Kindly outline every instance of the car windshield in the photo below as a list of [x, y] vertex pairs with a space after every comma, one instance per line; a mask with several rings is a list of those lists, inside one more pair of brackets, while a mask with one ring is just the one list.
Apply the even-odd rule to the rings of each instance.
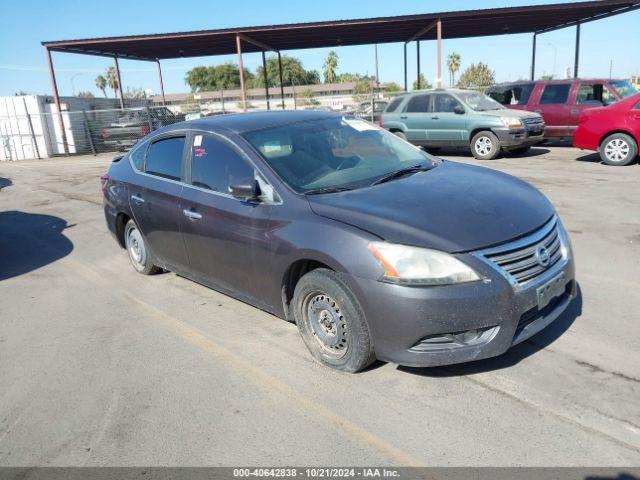
[[610, 81], [610, 85], [615, 89], [622, 99], [629, 97], [638, 93], [636, 89], [629, 80], [618, 80], [616, 81]]
[[243, 135], [280, 177], [298, 193], [330, 191], [334, 189], [353, 189], [367, 186], [392, 173], [412, 167], [428, 169], [435, 167], [440, 161], [396, 136], [365, 121], [348, 116], [342, 117], [337, 116], [318, 120], [300, 122], [272, 128], [248, 132]]
[[471, 108], [476, 111], [501, 110], [505, 108], [504, 106], [490, 97], [484, 94], [476, 92], [459, 92], [457, 95]]

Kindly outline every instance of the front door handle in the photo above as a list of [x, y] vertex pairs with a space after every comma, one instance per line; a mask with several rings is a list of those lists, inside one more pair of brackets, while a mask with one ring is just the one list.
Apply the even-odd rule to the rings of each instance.
[[185, 209], [184, 211], [183, 209], [183, 214], [188, 218], [193, 220], [197, 220], [202, 218], [202, 216], [201, 214], [194, 211], [193, 210]]
[[403, 119], [407, 119], [408, 118], [407, 115], [401, 115], [400, 118]]
[[578, 109], [572, 109], [571, 112], [571, 114], [579, 114], [580, 112], [580, 110]]
[[144, 203], [145, 201], [143, 198], [137, 195], [131, 195], [131, 198], [135, 203], [140, 204]]
[[434, 120], [439, 120], [439, 116], [432, 116], [431, 119]]

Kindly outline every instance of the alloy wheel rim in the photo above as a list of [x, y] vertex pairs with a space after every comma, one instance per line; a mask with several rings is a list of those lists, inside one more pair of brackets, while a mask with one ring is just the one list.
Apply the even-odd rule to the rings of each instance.
[[605, 144], [605, 155], [609, 160], [614, 162], [618, 162], [622, 161], [626, 159], [629, 153], [630, 149], [629, 144], [625, 141], [621, 139], [614, 139]]
[[329, 296], [323, 293], [316, 292], [308, 295], [305, 304], [306, 319], [312, 333], [322, 352], [326, 355], [332, 358], [337, 359], [344, 357], [348, 350], [350, 342], [350, 334], [348, 326], [343, 313], [337, 303]]
[[475, 149], [478, 154], [482, 156], [486, 156], [491, 152], [492, 148], [492, 142], [490, 138], [483, 136], [476, 140], [475, 145]]

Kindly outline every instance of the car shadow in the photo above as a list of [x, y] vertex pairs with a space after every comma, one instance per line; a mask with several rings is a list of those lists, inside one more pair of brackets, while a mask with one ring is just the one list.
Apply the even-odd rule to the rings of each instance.
[[549, 346], [565, 333], [582, 313], [582, 293], [578, 284], [576, 296], [559, 318], [539, 333], [520, 344], [515, 346], [500, 356], [478, 361], [440, 367], [431, 367], [421, 368], [398, 366], [398, 370], [425, 377], [454, 377], [499, 370], [511, 367], [528, 357]]
[[4, 188], [5, 188], [12, 185], [13, 184], [11, 180], [7, 178], [1, 177], [0, 178], [0, 191]]
[[[496, 159], [505, 158], [519, 158], [536, 157], [550, 153], [549, 148], [533, 147], [526, 152], [518, 154], [511, 152], [502, 152]], [[459, 156], [473, 158], [472, 154], [468, 148], [456, 147], [444, 147], [432, 153], [431, 154], [437, 157], [448, 156]], [[477, 160], [481, 163], [486, 161]]]
[[597, 163], [602, 163], [599, 153], [595, 152], [590, 152], [588, 153], [580, 156], [576, 158], [576, 161], [584, 162]]
[[71, 226], [63, 219], [55, 216], [14, 211], [0, 212], [0, 281], [27, 273], [52, 263], [68, 255], [74, 249], [73, 244], [62, 232]]

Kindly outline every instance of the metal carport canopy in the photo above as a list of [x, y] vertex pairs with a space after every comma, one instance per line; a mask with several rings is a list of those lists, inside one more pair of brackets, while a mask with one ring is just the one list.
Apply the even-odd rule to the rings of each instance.
[[628, 0], [599, 0], [595, 1], [435, 13], [360, 19], [222, 29], [172, 33], [44, 42], [44, 46], [53, 51], [76, 53], [143, 60], [153, 60], [228, 54], [237, 53], [236, 38], [240, 33], [255, 41], [243, 47], [243, 52], [257, 52], [267, 50], [288, 50], [437, 39], [435, 29], [424, 28], [439, 19], [444, 26], [443, 36], [448, 39], [523, 33], [540, 33], [591, 21], [640, 8], [640, 2]]

